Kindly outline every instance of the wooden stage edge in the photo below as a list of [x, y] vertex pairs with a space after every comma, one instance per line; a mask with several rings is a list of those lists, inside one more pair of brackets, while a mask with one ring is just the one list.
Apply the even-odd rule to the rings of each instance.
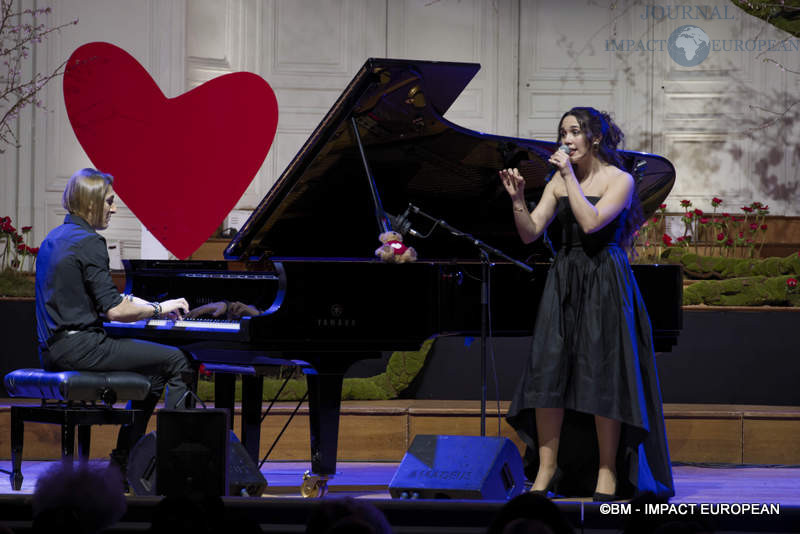
[[[695, 463], [749, 465], [800, 465], [800, 450], [796, 445], [800, 440], [800, 407], [775, 406], [698, 404], [664, 404], [664, 411], [671, 458], [674, 463]], [[344, 401], [342, 407], [339, 437], [339, 456], [340, 461], [399, 462], [413, 439], [417, 434], [480, 435], [480, 401], [406, 400], [384, 401]], [[308, 406], [304, 404], [269, 457], [270, 461], [303, 461], [309, 459]], [[60, 454], [60, 431], [57, 425], [27, 423], [25, 427], [24, 460], [57, 459]], [[296, 403], [278, 402], [262, 425], [261, 454], [262, 458], [294, 409]], [[38, 404], [32, 399], [0, 399], [0, 428], [7, 428], [0, 432], [0, 459], [10, 459], [10, 404]], [[92, 429], [91, 458], [107, 458], [116, 441], [117, 428], [112, 426], [97, 426]], [[495, 436], [498, 430], [497, 403], [491, 400], [487, 406], [486, 435]], [[512, 429], [501, 419], [500, 434], [513, 440], [522, 452], [523, 445]], [[500, 402], [500, 413], [505, 415], [509, 402]], [[238, 432], [239, 418], [237, 406], [234, 429]], [[151, 420], [149, 430], [155, 430], [156, 417]]]

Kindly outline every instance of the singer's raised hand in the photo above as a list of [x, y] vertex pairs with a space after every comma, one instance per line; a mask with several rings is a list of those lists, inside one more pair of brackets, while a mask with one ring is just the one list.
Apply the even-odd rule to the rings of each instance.
[[499, 171], [498, 173], [506, 190], [513, 200], [524, 200], [524, 190], [525, 180], [516, 168], [509, 169], [504, 169]]
[[569, 154], [569, 149], [560, 148], [552, 154], [548, 160], [548, 162], [557, 168], [562, 176], [566, 176], [573, 172]]

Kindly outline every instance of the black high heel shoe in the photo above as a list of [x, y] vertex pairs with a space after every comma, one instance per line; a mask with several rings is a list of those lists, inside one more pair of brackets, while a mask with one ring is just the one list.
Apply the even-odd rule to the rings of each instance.
[[529, 490], [529, 493], [546, 497], [551, 493], [555, 494], [555, 489], [562, 477], [562, 471], [557, 467], [553, 475], [547, 485], [545, 489], [541, 490]]
[[616, 494], [609, 494], [598, 492], [593, 493], [592, 502], [610, 502], [615, 501], [620, 499]]

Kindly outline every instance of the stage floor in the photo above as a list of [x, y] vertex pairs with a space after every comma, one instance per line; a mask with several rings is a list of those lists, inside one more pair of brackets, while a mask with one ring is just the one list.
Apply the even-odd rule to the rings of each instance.
[[[673, 467], [676, 495], [670, 503], [744, 503], [777, 504], [784, 506], [800, 506], [800, 467], [750, 467], [736, 466], [712, 467], [688, 465], [678, 465]], [[388, 485], [399, 463], [390, 462], [339, 462], [337, 475], [329, 482], [329, 496], [346, 495], [358, 498], [389, 499]], [[268, 462], [260, 470], [269, 483], [264, 497], [281, 498], [299, 497], [299, 488], [304, 473], [311, 468], [308, 462]], [[39, 475], [56, 461], [24, 461], [22, 468], [24, 479], [21, 491], [12, 492], [8, 476], [0, 476], [0, 494], [29, 494], [33, 492]], [[0, 463], [0, 470], [8, 473], [11, 469], [11, 462], [3, 459]], [[559, 502], [573, 502], [581, 499], [555, 499]], [[99, 464], [103, 461], [93, 460]]]

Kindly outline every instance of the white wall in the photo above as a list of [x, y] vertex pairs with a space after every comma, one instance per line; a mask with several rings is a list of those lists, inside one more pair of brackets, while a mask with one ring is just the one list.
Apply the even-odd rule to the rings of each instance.
[[[668, 205], [675, 210], [683, 197], [706, 210], [711, 196], [721, 196], [730, 212], [755, 199], [769, 204], [773, 214], [800, 215], [799, 165], [800, 120], [784, 120], [765, 128], [763, 124], [788, 107], [800, 90], [800, 75], [781, 71], [772, 61], [780, 62], [789, 70], [800, 71], [800, 52], [715, 51], [698, 67], [681, 67], [657, 46], [678, 27], [688, 23], [702, 28], [712, 39], [784, 39], [787, 35], [747, 15], [725, 0], [707, 1], [716, 18], [704, 20], [684, 1], [646, 2], [668, 14], [656, 21], [641, 1], [547, 0], [52, 0], [52, 24], [79, 16], [80, 23], [49, 39], [37, 53], [37, 65], [53, 66], [65, 60], [79, 44], [104, 39], [125, 48], [147, 68], [168, 96], [174, 96], [216, 76], [241, 69], [258, 73], [272, 85], [279, 101], [280, 121], [271, 153], [236, 208], [253, 209], [367, 57], [385, 57], [479, 62], [483, 67], [446, 116], [455, 123], [478, 131], [529, 138], [553, 139], [559, 116], [572, 105], [590, 105], [610, 111], [627, 134], [627, 148], [662, 154], [677, 166], [677, 181]], [[68, 175], [89, 163], [66, 121], [59, 82], [47, 87], [48, 113], [29, 109], [20, 120], [21, 148], [1, 155], [0, 216], [9, 212], [20, 225], [34, 224], [37, 242], [61, 220], [60, 195]], [[123, 243], [123, 257], [138, 257], [140, 240], [139, 222], [123, 207], [105, 236]], [[652, 43], [654, 51], [607, 50], [610, 39]]]

